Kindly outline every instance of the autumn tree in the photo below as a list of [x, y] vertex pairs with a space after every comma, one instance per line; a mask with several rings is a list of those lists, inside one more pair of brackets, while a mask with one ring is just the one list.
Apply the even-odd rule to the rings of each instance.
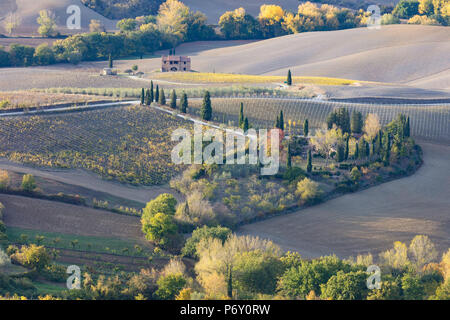
[[409, 252], [411, 256], [413, 262], [419, 270], [426, 264], [432, 262], [437, 259], [438, 253], [432, 241], [425, 235], [416, 235], [412, 240], [409, 247]]
[[56, 17], [53, 12], [52, 12], [48, 10], [42, 10], [39, 12], [39, 16], [37, 19], [37, 23], [41, 26], [38, 28], [38, 32], [41, 36], [46, 37], [51, 37], [56, 35]]
[[380, 126], [379, 118], [377, 114], [368, 114], [365, 121], [364, 128], [364, 132], [366, 140], [370, 142], [373, 142], [379, 133], [381, 129], [381, 124]]
[[259, 32], [258, 27], [258, 23], [256, 19], [246, 13], [245, 9], [242, 7], [233, 11], [227, 11], [220, 17], [219, 21], [219, 25], [221, 32], [225, 37], [227, 39], [251, 39], [256, 38]]

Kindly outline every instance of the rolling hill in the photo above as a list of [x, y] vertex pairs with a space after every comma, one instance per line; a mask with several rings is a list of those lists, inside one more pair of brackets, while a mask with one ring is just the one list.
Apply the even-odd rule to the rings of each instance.
[[296, 76], [321, 76], [390, 83], [423, 85], [429, 89], [450, 89], [448, 72], [450, 68], [450, 29], [446, 27], [407, 25], [389, 25], [377, 30], [362, 28], [325, 32], [316, 32], [296, 34], [267, 40], [221, 47], [219, 42], [216, 48], [207, 47], [204, 43], [186, 43], [176, 49], [179, 54], [193, 56], [193, 70], [205, 72], [239, 73], [261, 75], [285, 75], [290, 68]]
[[[0, 8], [2, 9], [0, 13], [0, 20], [6, 19], [11, 12], [22, 21], [14, 35], [37, 35], [37, 30], [39, 26], [36, 20], [39, 15], [39, 10], [50, 10], [56, 14], [58, 29], [61, 33], [70, 33], [74, 31], [66, 29], [66, 21], [69, 16], [66, 12], [67, 8], [71, 5], [76, 5], [80, 7], [81, 11], [81, 27], [83, 32], [89, 30], [89, 24], [92, 19], [100, 20], [107, 30], [111, 30], [115, 29], [116, 21], [110, 20], [104, 17], [83, 5], [80, 0], [41, 0], [37, 1], [27, 0], [0, 0]], [[0, 22], [0, 33], [5, 33], [2, 25]]]

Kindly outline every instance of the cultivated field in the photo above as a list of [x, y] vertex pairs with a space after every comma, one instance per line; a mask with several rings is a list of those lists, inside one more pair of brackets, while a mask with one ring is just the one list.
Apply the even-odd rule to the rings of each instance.
[[[88, 102], [97, 101], [100, 99], [91, 95], [75, 94], [65, 94], [53, 93], [22, 91], [14, 91], [12, 92], [0, 92], [0, 103], [7, 101], [8, 103], [3, 106], [2, 110], [17, 108], [21, 108], [45, 106], [49, 106], [59, 104], [66, 104], [70, 103], [77, 104], [84, 104]], [[101, 100], [113, 100], [108, 97], [104, 98]]]
[[304, 257], [316, 257], [335, 253], [341, 257], [355, 256], [361, 253], [371, 252], [374, 254], [391, 247], [394, 241], [409, 241], [417, 234], [428, 235], [438, 247], [441, 252], [450, 246], [450, 202], [449, 169], [450, 147], [425, 143], [420, 143], [424, 151], [424, 165], [418, 172], [409, 177], [387, 183], [353, 194], [349, 194], [314, 207], [299, 211], [295, 213], [244, 226], [239, 229], [240, 234], [256, 235], [263, 238], [268, 238], [280, 245], [286, 250], [297, 251]]
[[0, 202], [3, 203], [6, 209], [4, 212], [4, 221], [7, 226], [28, 229], [74, 235], [126, 239], [143, 239], [139, 218], [125, 215], [121, 215], [99, 210], [67, 204], [9, 195], [0, 194]]
[[[390, 122], [400, 113], [411, 116], [411, 132], [413, 136], [442, 141], [450, 142], [450, 104], [430, 105], [391, 105], [357, 104], [291, 99], [238, 98], [213, 99], [213, 118], [217, 121], [237, 125], [238, 121], [240, 102], [244, 102], [244, 111], [250, 122], [255, 128], [266, 128], [272, 126], [276, 116], [282, 109], [284, 114], [288, 132], [300, 134], [304, 119], [308, 119], [312, 128], [322, 127], [329, 113], [336, 108], [345, 107], [351, 110], [358, 110], [364, 114], [373, 113], [378, 114], [381, 122], [384, 125]], [[190, 103], [190, 113], [200, 114], [201, 101], [195, 100]]]
[[5, 118], [0, 121], [0, 155], [14, 161], [41, 166], [65, 168], [83, 168], [99, 174], [105, 178], [119, 181], [123, 183], [151, 185], [165, 183], [184, 167], [173, 165], [170, 156], [170, 152], [174, 143], [169, 140], [172, 131], [181, 127], [190, 128], [189, 123], [150, 108], [135, 106], [137, 107], [121, 107], [104, 110], [91, 111], [68, 114], [19, 118]]

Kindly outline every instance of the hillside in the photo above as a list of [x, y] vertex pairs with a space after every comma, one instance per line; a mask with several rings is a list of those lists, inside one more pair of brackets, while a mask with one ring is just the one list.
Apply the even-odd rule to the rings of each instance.
[[[89, 24], [92, 19], [100, 20], [107, 30], [115, 29], [116, 22], [112, 20], [107, 19], [91, 9], [88, 8], [83, 5], [80, 0], [41, 0], [37, 1], [25, 0], [0, 0], [0, 8], [2, 8], [0, 15], [0, 21], [12, 13], [21, 19], [21, 23], [15, 34], [24, 35], [37, 35], [37, 30], [39, 26], [36, 21], [40, 10], [50, 10], [55, 13], [57, 19], [58, 31], [62, 33], [69, 33], [74, 31], [66, 29], [66, 21], [69, 15], [66, 12], [69, 5], [78, 5], [81, 10], [81, 23], [82, 31], [89, 31]], [[5, 33], [2, 25], [0, 22], [0, 33]]]
[[[290, 68], [296, 76], [321, 76], [391, 83], [424, 83], [428, 89], [442, 89], [449, 88], [448, 73], [450, 66], [450, 33], [447, 27], [404, 25], [390, 25], [376, 31], [362, 28], [325, 32], [315, 32], [298, 34], [227, 47], [211, 49], [201, 43], [182, 44], [177, 50], [178, 54], [193, 55], [193, 69], [202, 72], [214, 72], [266, 75], [285, 75]], [[158, 61], [154, 61], [154, 65], [158, 66]]]

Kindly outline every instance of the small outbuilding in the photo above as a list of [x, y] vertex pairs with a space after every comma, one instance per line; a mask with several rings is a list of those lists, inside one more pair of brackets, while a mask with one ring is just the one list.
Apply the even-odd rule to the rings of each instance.
[[180, 56], [170, 55], [168, 56], [163, 56], [162, 59], [162, 66], [161, 71], [164, 72], [187, 72], [191, 71], [191, 58], [186, 56]]

